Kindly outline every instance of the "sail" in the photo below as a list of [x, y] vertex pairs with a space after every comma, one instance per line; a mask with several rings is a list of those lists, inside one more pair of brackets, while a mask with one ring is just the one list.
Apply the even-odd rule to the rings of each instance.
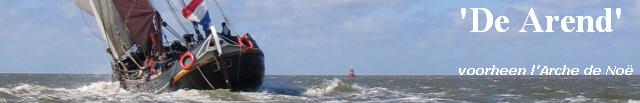
[[133, 44], [137, 44], [145, 53], [151, 50], [153, 44], [152, 41], [156, 41], [157, 47], [160, 37], [154, 31], [159, 30], [158, 26], [160, 17], [158, 16], [148, 0], [78, 0], [74, 0], [75, 4], [84, 11], [94, 16], [103, 35], [106, 40], [112, 54], [115, 59], [126, 52]]
[[[147, 52], [150, 51], [153, 45], [152, 40], [158, 40], [159, 38], [155, 32], [158, 26], [153, 24], [159, 24], [160, 20], [159, 21], [159, 16], [156, 16], [156, 12], [154, 8], [150, 4], [149, 0], [114, 0], [114, 5], [115, 3], [116, 8], [127, 27], [130, 35], [136, 44], [141, 47], [143, 51]], [[157, 44], [155, 48], [159, 48], [160, 44]]]
[[74, 2], [78, 8], [82, 10], [88, 14], [92, 16], [94, 16], [94, 14], [91, 4], [89, 0], [74, 0]]
[[128, 32], [126, 32], [126, 27], [120, 18], [119, 13], [115, 10], [115, 6], [113, 4], [111, 0], [74, 0], [75, 4], [82, 9], [86, 11], [91, 11], [87, 13], [94, 15], [97, 22], [99, 28], [101, 32], [109, 47], [109, 51], [114, 59], [119, 59], [119, 56], [126, 52], [125, 47], [130, 45], [128, 41], [130, 41]]

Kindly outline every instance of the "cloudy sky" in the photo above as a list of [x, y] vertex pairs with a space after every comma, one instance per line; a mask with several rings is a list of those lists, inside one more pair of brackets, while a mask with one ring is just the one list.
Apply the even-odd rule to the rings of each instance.
[[[491, 65], [528, 67], [534, 64], [554, 66], [570, 65], [577, 66], [595, 65], [599, 66], [616, 65], [640, 65], [640, 42], [638, 33], [640, 21], [640, 2], [633, 0], [610, 1], [572, 0], [507, 1], [497, 0], [480, 1], [474, 0], [446, 1], [426, 0], [219, 0], [238, 31], [251, 33], [265, 52], [267, 74], [346, 74], [350, 64], [354, 66], [357, 74], [437, 74], [456, 75], [459, 67], [486, 67]], [[110, 58], [105, 52], [106, 44], [95, 37], [93, 33], [99, 33], [93, 18], [76, 7], [71, 0], [0, 0], [0, 66], [0, 73], [110, 73]], [[613, 20], [613, 33], [560, 33], [559, 24], [554, 25], [556, 33], [518, 33], [513, 30], [502, 34], [492, 31], [484, 33], [471, 33], [471, 19], [461, 19], [460, 8], [490, 8], [494, 15], [504, 15], [509, 17], [512, 29], [519, 29], [526, 16], [528, 8], [534, 8], [539, 18], [547, 15], [570, 16], [582, 15], [593, 16], [605, 15], [602, 8], [622, 8], [621, 18]], [[167, 11], [168, 7], [165, 0], [153, 0], [154, 6], [163, 13], [163, 17], [170, 22], [175, 19]], [[220, 22], [219, 14], [213, 6], [215, 2], [208, 0], [208, 4], [216, 22]]]

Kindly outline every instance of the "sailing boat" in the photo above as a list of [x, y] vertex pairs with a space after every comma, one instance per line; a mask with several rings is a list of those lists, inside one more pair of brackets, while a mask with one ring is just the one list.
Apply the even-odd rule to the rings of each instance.
[[[202, 0], [193, 0], [187, 4], [182, 0], [167, 0], [175, 16], [176, 10], [172, 2], [180, 2], [185, 8], [181, 10], [184, 17], [175, 17], [185, 32], [181, 35], [164, 21], [157, 9], [147, 0], [73, 0], [77, 6], [94, 17], [108, 47], [106, 52], [112, 56], [112, 80], [119, 82], [121, 87], [127, 90], [134, 91], [159, 93], [181, 89], [197, 89], [201, 90], [212, 89], [229, 89], [233, 91], [255, 91], [261, 86], [264, 75], [264, 54], [251, 35], [247, 33], [240, 35], [234, 32], [225, 14], [221, 32], [217, 32], [215, 26], [210, 26], [206, 3]], [[169, 41], [165, 34], [172, 34], [176, 40]], [[216, 1], [218, 9], [222, 8]], [[197, 30], [200, 26], [203, 30]]]

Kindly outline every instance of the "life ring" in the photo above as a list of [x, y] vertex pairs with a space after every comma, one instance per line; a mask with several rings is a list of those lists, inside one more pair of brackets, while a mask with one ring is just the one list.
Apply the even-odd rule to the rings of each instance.
[[[195, 58], [193, 54], [189, 52], [185, 52], [187, 53], [183, 54], [179, 60], [181, 68], [184, 70], [191, 70], [193, 65], [194, 65], [195, 61]], [[191, 60], [187, 63], [189, 64], [185, 64], [185, 61], [187, 58]]]
[[[248, 50], [254, 48], [254, 46], [252, 42], [249, 38], [247, 34], [246, 34], [242, 35], [243, 36], [237, 38], [238, 43], [240, 47], [244, 50]], [[245, 46], [245, 42], [249, 45], [247, 46], [246, 44]]]

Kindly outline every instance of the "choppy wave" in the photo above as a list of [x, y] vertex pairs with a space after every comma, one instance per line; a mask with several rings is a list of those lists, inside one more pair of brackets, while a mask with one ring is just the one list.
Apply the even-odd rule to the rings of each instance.
[[364, 87], [357, 84], [351, 84], [342, 82], [340, 79], [335, 78], [332, 80], [326, 80], [322, 84], [314, 86], [307, 88], [306, 92], [304, 93], [304, 97], [313, 97], [317, 99], [316, 101], [343, 102], [359, 101], [366, 102], [464, 102], [464, 101], [449, 99], [433, 97], [426, 97], [430, 94], [416, 93], [406, 93], [398, 91], [391, 90], [387, 88], [381, 87]]
[[440, 98], [431, 98], [423, 97], [428, 95], [405, 93], [391, 90], [381, 87], [363, 87], [356, 84], [343, 83], [340, 79], [335, 79], [331, 80], [326, 80], [322, 83], [301, 89], [295, 86], [287, 85], [266, 84], [260, 92], [231, 92], [228, 90], [180, 90], [172, 92], [156, 94], [150, 93], [136, 93], [127, 91], [119, 87], [118, 82], [96, 82], [77, 88], [53, 88], [32, 84], [19, 84], [15, 86], [7, 88], [0, 88], [0, 102], [218, 102], [241, 101], [268, 102], [352, 102], [356, 101], [397, 102], [464, 102], [456, 100]]
[[[11, 102], [60, 102], [64, 103], [73, 102], [123, 102], [127, 103], [132, 102], [231, 102], [235, 101], [240, 102], [432, 102], [458, 103], [471, 102], [565, 102], [571, 103], [592, 102], [621, 102], [636, 103], [640, 102], [636, 97], [631, 97], [638, 94], [635, 92], [629, 92], [623, 88], [613, 86], [597, 89], [593, 89], [592, 92], [584, 93], [578, 90], [555, 85], [536, 85], [513, 87], [509, 86], [505, 86], [503, 82], [507, 83], [514, 82], [505, 80], [495, 81], [488, 80], [489, 83], [485, 85], [477, 85], [445, 84], [450, 82], [435, 82], [431, 84], [414, 84], [410, 88], [403, 87], [393, 88], [401, 84], [393, 84], [398, 82], [407, 83], [401, 80], [390, 81], [386, 80], [370, 82], [365, 79], [359, 81], [353, 80], [342, 80], [338, 78], [321, 78], [290, 80], [283, 78], [287, 83], [268, 81], [264, 83], [262, 88], [257, 92], [231, 92], [227, 90], [180, 90], [172, 92], [156, 94], [150, 93], [146, 93], [130, 92], [120, 88], [118, 82], [95, 82], [75, 88], [50, 87], [41, 85], [31, 84], [14, 84], [0, 88], [0, 103]], [[638, 83], [629, 84], [630, 87], [636, 87]], [[375, 82], [385, 82], [376, 85]], [[434, 80], [439, 79], [428, 78]]]

